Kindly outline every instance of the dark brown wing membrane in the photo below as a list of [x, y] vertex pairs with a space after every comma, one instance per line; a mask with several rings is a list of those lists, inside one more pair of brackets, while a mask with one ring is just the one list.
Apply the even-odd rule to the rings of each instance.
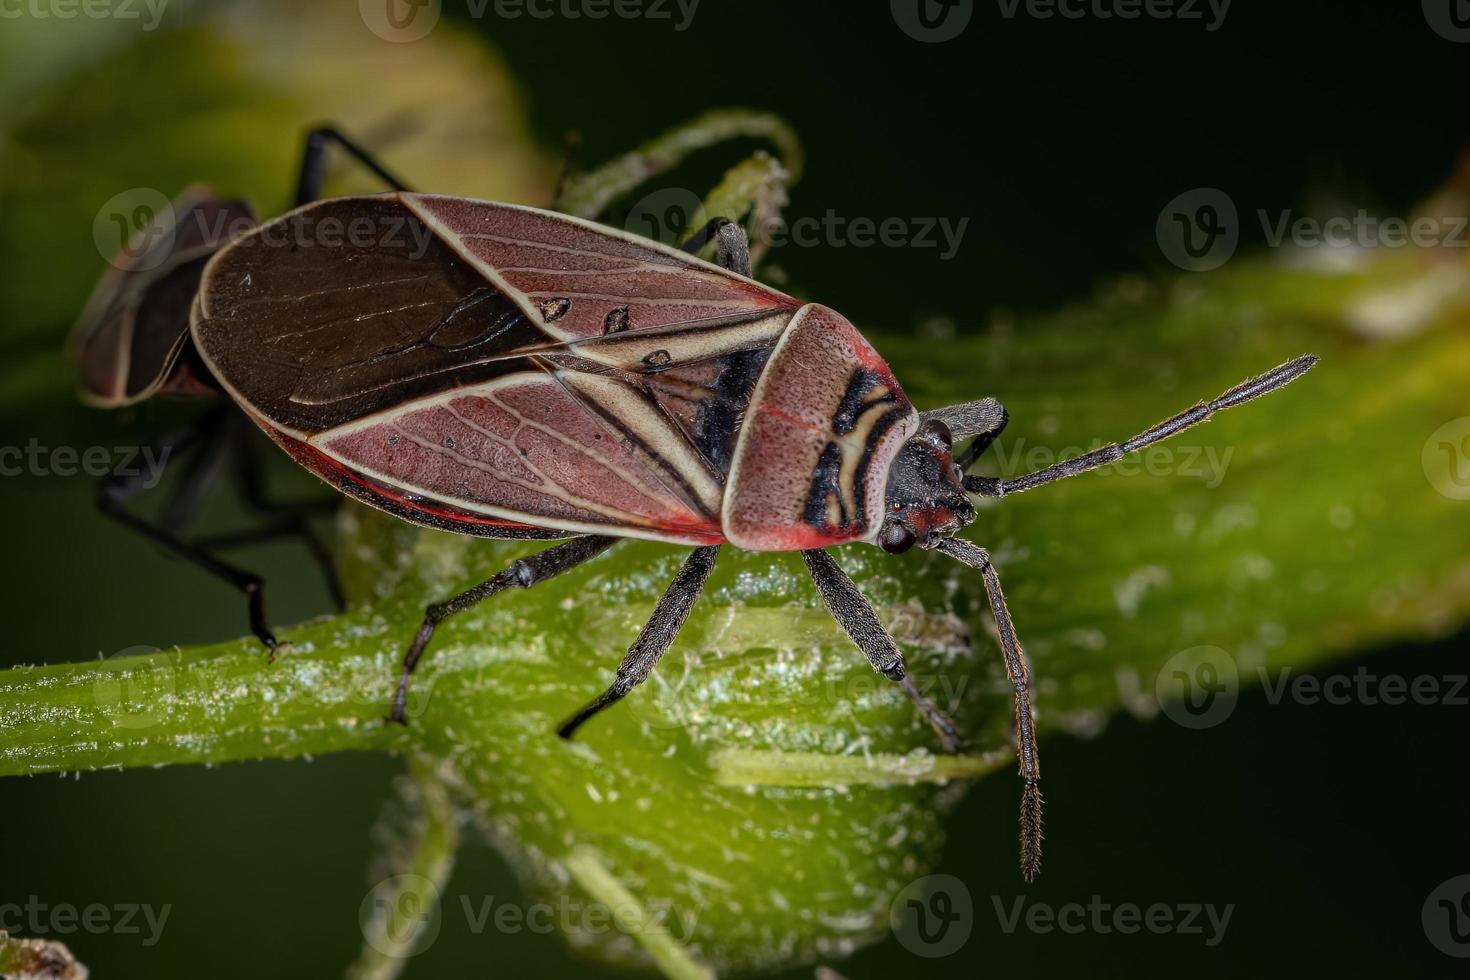
[[206, 271], [194, 324], [195, 341], [217, 376], [257, 413], [279, 427], [306, 434], [324, 431], [376, 411], [461, 385], [488, 380], [517, 367], [496, 360], [546, 344], [547, 338], [518, 306], [436, 236], [393, 196], [335, 199], [300, 210], [268, 224], [219, 255]]
[[85, 398], [101, 405], [120, 406], [144, 399], [160, 389], [187, 390], [184, 379], [171, 379], [171, 373], [187, 371], [178, 359], [188, 336], [190, 310], [206, 262], [225, 242], [256, 225], [252, 211], [243, 202], [218, 200], [203, 186], [190, 188], [148, 227], [136, 235], [96, 287], [78, 321], [69, 344], [81, 370]]

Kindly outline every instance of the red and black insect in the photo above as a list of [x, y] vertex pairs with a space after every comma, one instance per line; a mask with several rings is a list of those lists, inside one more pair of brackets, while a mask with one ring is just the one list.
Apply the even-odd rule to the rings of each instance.
[[[988, 553], [955, 534], [976, 519], [971, 496], [1001, 497], [1103, 466], [1296, 379], [1317, 360], [1301, 356], [1118, 443], [1010, 481], [966, 473], [1007, 424], [1007, 413], [994, 398], [918, 413], [879, 354], [847, 320], [829, 307], [800, 301], [752, 279], [745, 235], [739, 224], [712, 222], [692, 245], [718, 237], [718, 263], [592, 222], [534, 208], [411, 192], [349, 143], [345, 145], [396, 189], [389, 194], [318, 200], [199, 252], [197, 248], [95, 301], [81, 348], [91, 391], [115, 403], [160, 390], [216, 387], [298, 462], [339, 490], [414, 524], [489, 538], [564, 539], [468, 591], [430, 606], [406, 653], [390, 717], [404, 723], [408, 681], [440, 621], [508, 588], [527, 588], [585, 562], [626, 537], [694, 547], [604, 693], [559, 727], [565, 738], [647, 678], [684, 623], [724, 544], [753, 551], [800, 551], [827, 606], [876, 670], [901, 685], [951, 751], [959, 744], [954, 726], [905, 673], [903, 656], [853, 582], [824, 548], [861, 541], [897, 554], [916, 546], [946, 554], [982, 575], [1014, 692], [1015, 734], [1022, 779], [1021, 867], [1028, 881], [1040, 868], [1041, 806], [1029, 669]], [[325, 131], [307, 154], [301, 201], [313, 199]], [[268, 643], [257, 579], [251, 588], [253, 628]], [[199, 199], [192, 209], [243, 207]]]

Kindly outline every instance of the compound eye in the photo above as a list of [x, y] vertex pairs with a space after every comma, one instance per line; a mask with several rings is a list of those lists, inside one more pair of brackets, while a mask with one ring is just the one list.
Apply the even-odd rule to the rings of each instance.
[[891, 522], [886, 524], [880, 532], [877, 543], [885, 551], [892, 554], [900, 554], [912, 548], [917, 540], [915, 534], [905, 525], [895, 522]]
[[953, 442], [951, 430], [945, 423], [936, 419], [932, 419], [925, 422], [918, 434], [924, 440], [937, 448], [948, 450], [952, 448]]

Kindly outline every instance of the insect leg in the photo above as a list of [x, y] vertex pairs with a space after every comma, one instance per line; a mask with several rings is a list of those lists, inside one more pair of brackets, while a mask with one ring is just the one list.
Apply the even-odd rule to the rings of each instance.
[[[144, 487], [144, 475], [140, 472], [114, 474], [105, 479], [97, 499], [98, 507], [105, 515], [203, 570], [227, 582], [247, 596], [250, 630], [268, 649], [273, 657], [278, 644], [265, 619], [262, 578], [220, 561], [204, 548], [184, 541], [166, 526], [152, 523], [127, 511], [126, 502]], [[156, 459], [160, 453], [164, 459], [176, 458], [196, 446], [218, 425], [220, 413], [210, 412], [187, 429], [167, 436], [153, 449]], [[190, 474], [191, 479], [204, 479], [214, 471], [209, 467], [195, 467]], [[192, 491], [179, 496], [197, 498], [198, 494]]]
[[1110, 464], [1130, 452], [1145, 448], [1209, 419], [1216, 412], [1233, 407], [1280, 388], [1306, 373], [1319, 360], [1315, 355], [1305, 355], [1282, 364], [1263, 374], [1241, 383], [1210, 402], [1202, 402], [1153, 426], [1120, 445], [1112, 444], [1021, 477], [1015, 480], [968, 476], [964, 480], [965, 490], [986, 496], [1003, 496], [1083, 473]]
[[873, 608], [851, 579], [825, 550], [815, 549], [801, 552], [827, 608], [879, 673], [896, 682], [934, 728], [947, 752], [959, 749], [960, 740], [953, 722], [919, 690], [917, 683], [906, 672], [902, 654], [889, 634], [879, 621]]
[[[310, 516], [336, 513], [338, 501], [334, 499], [295, 501], [277, 501], [269, 498], [262, 479], [263, 469], [251, 439], [253, 426], [241, 425], [237, 427], [235, 442], [238, 477], [242, 501], [256, 513], [274, 518], [274, 522], [253, 533], [247, 532], [234, 543], [283, 536], [297, 537], [305, 545], [318, 568], [336, 607], [340, 609], [346, 606], [340, 580], [329, 550], [312, 528], [310, 522]], [[236, 420], [243, 423], [247, 420], [241, 414]]]
[[1035, 735], [1035, 721], [1030, 699], [1030, 670], [1007, 607], [999, 579], [986, 551], [959, 537], [940, 540], [937, 549], [962, 563], [981, 572], [999, 637], [1008, 676], [1013, 686], [1014, 724], [1019, 771], [1024, 781], [1019, 823], [1022, 877], [1029, 883], [1040, 870], [1042, 843], [1042, 798], [1039, 787], [1040, 771]]
[[326, 150], [329, 144], [336, 144], [395, 191], [409, 191], [409, 187], [381, 164], [367, 151], [332, 126], [322, 126], [313, 129], [307, 134], [297, 186], [296, 205], [300, 206], [318, 199], [326, 176]]
[[720, 227], [717, 232], [716, 261], [721, 267], [746, 277], [752, 277], [753, 261], [747, 233], [741, 224], [732, 222]]
[[171, 451], [176, 459], [187, 454], [188, 462], [176, 489], [163, 508], [158, 524], [161, 528], [172, 533], [182, 533], [193, 521], [203, 500], [204, 495], [217, 476], [228, 450], [227, 441], [218, 437], [225, 427], [230, 413], [226, 407], [206, 411], [188, 431], [189, 442], [185, 445], [175, 445]]
[[560, 726], [558, 733], [563, 739], [570, 739], [579, 727], [599, 712], [620, 700], [650, 675], [679, 632], [716, 562], [719, 546], [705, 546], [694, 549], [668, 588], [660, 598], [650, 619], [617, 668], [616, 679], [608, 689]]
[[407, 725], [406, 701], [410, 678], [437, 626], [443, 620], [509, 588], [528, 588], [568, 570], [596, 556], [614, 544], [619, 539], [598, 535], [586, 535], [568, 540], [545, 550], [517, 560], [488, 580], [448, 600], [430, 605], [405, 657], [395, 693], [389, 720]]
[[962, 472], [968, 470], [1004, 430], [1009, 420], [1008, 413], [1000, 402], [992, 397], [947, 407], [921, 413], [921, 421], [937, 420], [945, 424], [955, 442], [974, 439], [964, 452], [956, 456], [955, 461]]
[[752, 260], [748, 236], [743, 226], [739, 223], [723, 217], [715, 217], [680, 246], [681, 250], [695, 255], [708, 244], [711, 238], [716, 239], [716, 261], [721, 267], [747, 277], [752, 275]]

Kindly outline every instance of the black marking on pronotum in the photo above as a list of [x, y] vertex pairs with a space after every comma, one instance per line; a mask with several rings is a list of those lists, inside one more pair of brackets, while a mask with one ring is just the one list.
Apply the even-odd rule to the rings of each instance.
[[[824, 447], [814, 468], [804, 514], [805, 521], [814, 528], [845, 530], [851, 525], [852, 517], [841, 489], [841, 479], [842, 449], [835, 443], [830, 442]], [[830, 510], [835, 501], [839, 520], [834, 524]]]
[[[833, 431], [839, 435], [845, 435], [853, 430], [862, 414], [872, 405], [882, 403], [896, 403], [896, 396], [886, 385], [882, 377], [873, 372], [860, 368], [853, 373], [843, 396], [833, 416]], [[868, 396], [881, 386], [884, 390], [874, 398]]]
[[866, 530], [866, 523], [862, 519], [865, 512], [863, 505], [866, 498], [867, 479], [873, 456], [874, 449], [888, 429], [901, 420], [905, 414], [903, 409], [895, 404], [873, 423], [866, 441], [863, 453], [855, 470], [853, 482], [853, 494], [857, 505], [860, 524]]
[[544, 321], [549, 323], [558, 320], [570, 310], [572, 300], [562, 297], [542, 301], [538, 307]]
[[609, 311], [605, 318], [604, 327], [605, 333], [610, 334], [620, 333], [629, 329], [630, 322], [629, 309], [625, 306], [620, 306]]

